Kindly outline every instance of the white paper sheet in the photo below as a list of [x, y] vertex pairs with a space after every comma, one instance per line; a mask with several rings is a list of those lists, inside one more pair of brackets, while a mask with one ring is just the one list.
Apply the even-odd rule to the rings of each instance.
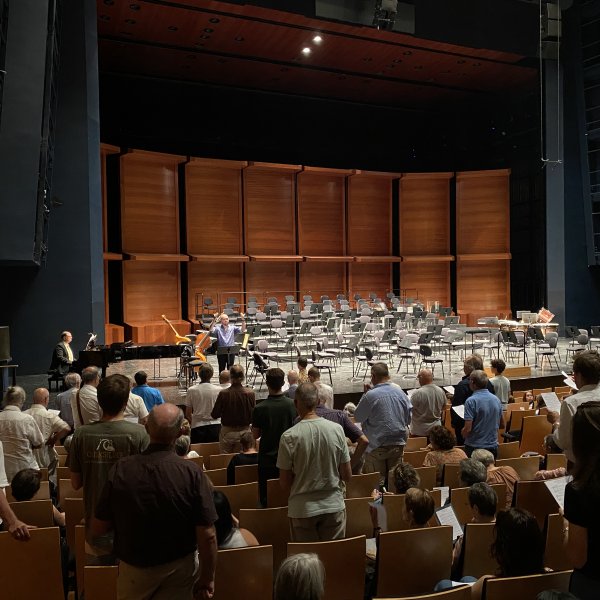
[[572, 480], [572, 476], [566, 476], [564, 477], [546, 480], [544, 482], [546, 486], [554, 498], [561, 509], [564, 509], [564, 498], [566, 485]]
[[438, 487], [433, 487], [434, 490], [439, 489], [441, 492], [441, 506], [445, 505], [449, 497], [449, 486], [442, 486]]
[[549, 393], [542, 393], [541, 396], [548, 410], [555, 412], [560, 412], [561, 403], [556, 393], [554, 391]]
[[574, 381], [570, 378], [565, 378], [564, 381], [564, 383], [573, 389], [577, 391], [578, 389], [578, 388]]
[[454, 386], [443, 386], [443, 389], [450, 394], [454, 395], [455, 391], [455, 390]]
[[464, 413], [465, 409], [464, 405], [461, 405], [457, 406], [453, 406], [452, 409], [460, 418], [464, 419]]
[[60, 410], [54, 409], [48, 409], [48, 412], [54, 415], [58, 416], [60, 414]]
[[454, 541], [463, 534], [462, 528], [451, 505], [437, 510], [436, 513], [437, 518], [440, 525], [448, 525], [452, 526], [453, 530], [453, 541]]

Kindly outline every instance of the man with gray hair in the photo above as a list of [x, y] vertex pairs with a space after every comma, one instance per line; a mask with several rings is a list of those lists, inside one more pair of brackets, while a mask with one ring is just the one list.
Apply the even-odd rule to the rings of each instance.
[[100, 370], [94, 366], [90, 366], [83, 369], [82, 374], [82, 386], [71, 399], [71, 404], [74, 421], [74, 428], [76, 429], [81, 426], [100, 421], [102, 415], [102, 411], [99, 405], [97, 397], [97, 388], [100, 381]]
[[469, 487], [476, 483], [485, 483], [487, 478], [487, 471], [484, 465], [475, 459], [471, 458], [467, 458], [462, 460], [459, 464], [459, 480], [462, 487]]
[[30, 468], [37, 470], [39, 467], [33, 453], [35, 449], [41, 448], [45, 440], [37, 424], [31, 415], [22, 412], [22, 407], [26, 398], [25, 391], [19, 386], [9, 387], [5, 395], [5, 408], [0, 414], [0, 442], [2, 442], [4, 455], [4, 464], [8, 483], [20, 470]]
[[73, 372], [66, 375], [64, 381], [67, 388], [66, 391], [57, 394], [56, 405], [59, 411], [59, 417], [64, 421], [68, 423], [72, 432], [74, 429], [74, 422], [72, 404], [75, 401], [77, 393], [81, 385], [81, 376], [77, 373]]
[[485, 449], [490, 451], [495, 459], [498, 448], [498, 429], [504, 427], [504, 421], [501, 402], [496, 396], [487, 389], [489, 381], [485, 372], [481, 370], [473, 370], [468, 378], [472, 393], [465, 402], [464, 414], [465, 424], [461, 432], [465, 442], [465, 451], [468, 457], [477, 449]]
[[301, 542], [326, 541], [344, 538], [346, 529], [346, 514], [341, 481], [349, 481], [352, 476], [348, 449], [342, 427], [318, 416], [316, 410], [318, 403], [318, 389], [313, 383], [300, 384], [295, 396], [294, 403], [301, 420], [281, 435], [277, 460], [280, 485], [285, 491], [289, 491], [288, 511], [292, 541]]
[[[182, 432], [183, 414], [175, 405], [167, 403], [153, 407], [146, 425], [151, 443], [143, 453], [126, 457], [118, 461], [110, 473], [103, 489], [92, 520], [92, 534], [102, 536], [114, 529], [115, 535], [114, 552], [119, 559], [118, 598], [210, 598], [214, 592], [214, 581], [217, 552], [216, 532], [214, 526], [217, 517], [210, 483], [200, 467], [191, 461], [181, 460], [174, 451], [174, 444]], [[200, 571], [197, 570], [196, 549], [200, 559]]]
[[285, 393], [289, 398], [294, 399], [296, 390], [297, 390], [299, 382], [298, 379], [298, 375], [297, 371], [293, 370], [289, 370], [287, 374], [287, 379], [289, 386]]

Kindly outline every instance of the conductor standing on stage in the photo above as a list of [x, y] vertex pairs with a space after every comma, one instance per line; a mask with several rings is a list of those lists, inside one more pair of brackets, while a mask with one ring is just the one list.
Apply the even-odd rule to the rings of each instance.
[[[246, 326], [245, 321], [242, 321], [242, 327], [229, 326], [229, 318], [227, 314], [223, 313], [218, 318], [211, 332], [216, 332], [217, 336], [217, 351], [221, 348], [227, 348], [235, 346], [235, 335], [246, 330]], [[230, 353], [222, 354], [217, 353], [219, 372], [219, 373], [231, 367], [234, 363], [235, 355]]]

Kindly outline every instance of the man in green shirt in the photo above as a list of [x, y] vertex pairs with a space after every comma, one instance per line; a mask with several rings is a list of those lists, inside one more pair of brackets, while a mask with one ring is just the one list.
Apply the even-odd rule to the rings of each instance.
[[281, 435], [292, 426], [297, 415], [293, 401], [282, 393], [285, 376], [284, 372], [278, 368], [270, 368], [266, 374], [266, 382], [269, 393], [268, 397], [257, 404], [253, 411], [252, 418], [252, 432], [255, 439], [260, 439], [258, 462], [259, 490], [259, 499], [262, 507], [267, 507], [267, 480], [279, 478], [279, 471], [277, 467], [277, 457]]
[[115, 564], [115, 558], [112, 552], [112, 534], [93, 538], [88, 531], [96, 506], [110, 469], [120, 458], [142, 452], [148, 446], [148, 436], [143, 426], [125, 421], [124, 414], [130, 392], [130, 380], [124, 375], [115, 374], [107, 377], [100, 382], [97, 389], [98, 402], [103, 412], [101, 420], [78, 428], [74, 434], [70, 450], [70, 459], [71, 483], [74, 490], [83, 489], [86, 529], [86, 563], [98, 565]]

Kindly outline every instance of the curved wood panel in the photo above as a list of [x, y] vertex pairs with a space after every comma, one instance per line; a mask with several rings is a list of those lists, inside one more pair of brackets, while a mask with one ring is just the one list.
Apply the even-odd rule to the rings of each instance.
[[427, 303], [431, 302], [439, 301], [440, 306], [450, 306], [450, 262], [432, 262], [428, 263], [412, 262], [406, 263], [402, 262], [400, 269], [400, 287], [406, 289], [416, 289], [420, 300]]
[[460, 312], [475, 313], [489, 312], [492, 316], [510, 306], [510, 262], [506, 260], [491, 260], [489, 261], [459, 261], [457, 265], [457, 305]]
[[377, 293], [379, 297], [384, 298], [386, 293], [391, 289], [391, 265], [388, 263], [351, 263], [349, 266], [349, 288], [351, 297], [355, 293], [360, 293], [364, 296], [371, 292]]
[[122, 251], [128, 253], [158, 253], [179, 254], [178, 166], [183, 159], [177, 156], [134, 151], [121, 156], [121, 201]]
[[282, 292], [273, 295], [277, 297], [282, 304], [284, 296], [291, 293], [296, 290], [296, 267], [295, 263], [285, 262], [255, 262], [253, 261], [246, 264], [246, 291], [250, 296], [254, 295], [260, 297], [266, 292]]
[[400, 255], [448, 255], [450, 250], [450, 199], [449, 186], [451, 173], [432, 174], [428, 177], [412, 177], [404, 174], [400, 182], [400, 209], [399, 213]]
[[246, 163], [234, 163], [230, 166], [226, 166], [228, 161], [207, 161], [197, 160], [185, 165], [187, 253], [200, 255], [221, 254], [241, 255], [243, 251], [242, 217], [241, 165]]
[[298, 175], [297, 183], [298, 187], [298, 248], [299, 254], [328, 255], [345, 255], [345, 174], [334, 174], [325, 171], [317, 172], [306, 171]]
[[392, 186], [391, 179], [368, 176], [355, 175], [348, 178], [348, 197], [347, 254], [371, 256], [382, 255], [382, 256], [391, 255], [391, 206]]
[[250, 255], [273, 254], [294, 255], [296, 251], [295, 220], [295, 171], [270, 169], [249, 167], [244, 170], [244, 201], [246, 244], [245, 253]]
[[206, 296], [212, 297], [216, 303], [221, 292], [234, 292], [243, 290], [243, 263], [239, 262], [238, 263], [228, 262], [223, 263], [215, 262], [191, 262], [188, 266], [188, 317], [192, 320], [196, 320], [196, 293], [202, 293]]
[[330, 296], [333, 300], [338, 293], [344, 292], [347, 288], [346, 267], [346, 263], [308, 262], [304, 262], [299, 265], [299, 287], [301, 295], [310, 293], [316, 299], [325, 294]]

